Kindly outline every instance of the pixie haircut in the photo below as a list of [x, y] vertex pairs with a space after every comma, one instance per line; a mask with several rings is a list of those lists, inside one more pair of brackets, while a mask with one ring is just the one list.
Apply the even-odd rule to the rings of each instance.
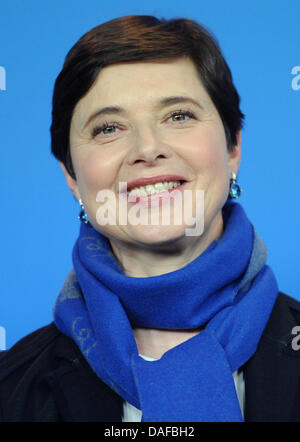
[[95, 27], [83, 35], [68, 52], [61, 71], [55, 81], [52, 104], [51, 147], [53, 155], [64, 164], [70, 175], [76, 179], [72, 163], [69, 138], [70, 128], [73, 111], [79, 100], [84, 97], [92, 86], [102, 68], [117, 63], [135, 61], [149, 61], [172, 60], [182, 57], [189, 57], [194, 63], [199, 74], [199, 78], [215, 106], [223, 123], [227, 144], [228, 151], [232, 151], [237, 143], [237, 133], [242, 128], [244, 116], [240, 109], [240, 98], [233, 82], [231, 72], [223, 56], [216, 40], [208, 30], [194, 20], [181, 18], [167, 20], [145, 15], [134, 15], [114, 19]]

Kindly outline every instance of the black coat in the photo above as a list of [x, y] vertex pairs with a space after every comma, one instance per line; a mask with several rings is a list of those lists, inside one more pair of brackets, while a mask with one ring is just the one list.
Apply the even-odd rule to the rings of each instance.
[[[123, 399], [114, 392], [99, 379], [89, 366], [74, 342], [63, 334], [51, 323], [20, 340], [10, 349], [0, 354], [0, 421], [82, 421], [115, 422], [122, 421]], [[245, 408], [244, 413], [245, 421], [300, 422], [300, 352], [297, 348], [296, 336], [292, 334], [293, 327], [300, 325], [300, 303], [284, 294], [280, 293], [254, 356], [242, 367], [245, 381]]]

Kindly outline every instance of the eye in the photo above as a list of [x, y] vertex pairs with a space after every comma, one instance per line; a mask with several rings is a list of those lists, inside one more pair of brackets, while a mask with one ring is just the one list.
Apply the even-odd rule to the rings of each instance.
[[117, 123], [110, 123], [106, 122], [102, 124], [102, 125], [94, 127], [92, 131], [92, 137], [96, 137], [98, 135], [102, 133], [104, 137], [105, 136], [108, 136], [113, 135], [118, 127]]
[[179, 110], [171, 113], [171, 114], [168, 118], [168, 119], [171, 118], [173, 122], [180, 122], [178, 123], [184, 122], [190, 119], [195, 119], [195, 115], [191, 112], [186, 110]]

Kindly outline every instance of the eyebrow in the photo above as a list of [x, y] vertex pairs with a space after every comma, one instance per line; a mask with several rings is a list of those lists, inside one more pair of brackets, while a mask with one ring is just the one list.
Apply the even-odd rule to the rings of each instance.
[[[202, 105], [196, 100], [190, 97], [182, 96], [171, 96], [160, 99], [156, 107], [159, 110], [163, 108], [174, 104], [187, 103], [192, 103], [198, 107], [202, 110], [204, 109]], [[117, 106], [108, 106], [99, 109], [95, 112], [90, 115], [87, 121], [84, 125], [83, 130], [96, 118], [100, 116], [116, 114], [121, 114], [126, 112], [124, 108]]]
[[106, 115], [119, 114], [124, 113], [125, 111], [123, 108], [115, 106], [108, 106], [98, 110], [90, 115], [87, 121], [84, 125], [83, 129], [84, 129], [96, 118], [100, 116]]
[[173, 104], [187, 103], [191, 103], [197, 106], [201, 109], [203, 110], [204, 109], [202, 105], [196, 100], [190, 97], [182, 96], [171, 96], [162, 99], [159, 101], [158, 108], [162, 108]]

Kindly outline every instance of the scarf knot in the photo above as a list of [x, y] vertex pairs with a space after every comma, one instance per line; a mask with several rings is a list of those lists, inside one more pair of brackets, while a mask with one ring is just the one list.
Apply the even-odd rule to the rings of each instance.
[[[99, 378], [127, 401], [142, 410], [143, 421], [161, 422], [208, 421], [242, 421], [242, 416], [235, 389], [232, 373], [239, 368], [254, 354], [278, 294], [278, 286], [272, 270], [266, 265], [267, 250], [239, 203], [228, 201], [223, 209], [224, 231], [201, 255], [181, 269], [154, 277], [138, 278], [125, 275], [114, 256], [108, 239], [89, 224], [82, 224], [73, 251], [73, 268], [63, 286], [54, 306], [54, 320], [60, 330], [75, 341], [88, 362]], [[199, 334], [166, 352], [158, 361], [148, 362], [139, 356], [132, 328], [143, 327], [167, 329], [192, 329], [205, 327]]]

